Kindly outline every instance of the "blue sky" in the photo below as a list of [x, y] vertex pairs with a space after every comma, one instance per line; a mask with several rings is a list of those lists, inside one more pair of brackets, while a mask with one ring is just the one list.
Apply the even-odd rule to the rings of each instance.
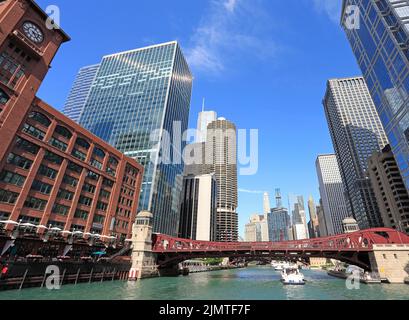
[[251, 213], [262, 212], [263, 191], [269, 191], [272, 199], [275, 188], [280, 187], [285, 198], [288, 193], [303, 194], [306, 200], [310, 194], [319, 199], [318, 184], [315, 169], [316, 155], [333, 152], [322, 104], [327, 79], [354, 76], [360, 73], [346, 38], [339, 25], [340, 0], [168, 0], [123, 0], [114, 2], [106, 0], [69, 1], [63, 0], [38, 0], [39, 6], [57, 5], [61, 12], [61, 26], [73, 39], [62, 46], [38, 95], [58, 109], [62, 108], [78, 69], [83, 66], [99, 62], [104, 55], [171, 40], [179, 41], [195, 76], [190, 117], [190, 125], [195, 128], [198, 114], [205, 96], [207, 109], [212, 109], [232, 121], [241, 129], [259, 129], [259, 170], [255, 176], [239, 176], [239, 198], [240, 234], [245, 226]]

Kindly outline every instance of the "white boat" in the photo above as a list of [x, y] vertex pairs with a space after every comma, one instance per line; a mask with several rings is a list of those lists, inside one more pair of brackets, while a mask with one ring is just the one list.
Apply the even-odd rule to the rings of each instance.
[[300, 272], [298, 268], [285, 268], [282, 272], [281, 277], [282, 275], [281, 281], [282, 281], [284, 285], [304, 285], [305, 283], [304, 275]]
[[284, 270], [284, 269], [289, 267], [288, 263], [284, 262], [274, 262], [276, 263], [272, 263], [272, 267], [276, 270], [274, 271], [280, 271]]

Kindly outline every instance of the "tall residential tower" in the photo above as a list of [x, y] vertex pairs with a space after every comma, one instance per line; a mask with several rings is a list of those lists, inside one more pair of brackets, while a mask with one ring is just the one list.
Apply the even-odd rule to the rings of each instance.
[[207, 130], [207, 140], [205, 144], [205, 150], [206, 166], [208, 171], [216, 174], [218, 192], [217, 219], [217, 240], [224, 242], [238, 241], [238, 215], [236, 211], [238, 204], [237, 169], [237, 139], [236, 126], [231, 122], [223, 118], [219, 119], [210, 123]]

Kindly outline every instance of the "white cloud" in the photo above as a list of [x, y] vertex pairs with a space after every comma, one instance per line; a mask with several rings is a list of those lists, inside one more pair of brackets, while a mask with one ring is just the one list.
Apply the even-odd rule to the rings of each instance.
[[325, 13], [333, 22], [338, 23], [339, 23], [341, 14], [342, 0], [313, 0], [315, 9], [320, 13]]
[[263, 194], [266, 192], [264, 191], [254, 190], [242, 189], [238, 189], [238, 191], [242, 193], [255, 194]]
[[230, 12], [233, 12], [234, 11], [237, 4], [238, 0], [226, 0], [226, 2], [224, 4], [225, 8]]
[[269, 21], [266, 21], [263, 10], [259, 10], [263, 0], [211, 0], [209, 10], [203, 15], [201, 20], [190, 41], [190, 46], [187, 47], [186, 53], [189, 64], [195, 71], [201, 71], [214, 74], [219, 74], [225, 70], [227, 62], [240, 54], [245, 53], [250, 59], [254, 57], [260, 59], [271, 57], [276, 53], [277, 47], [275, 43], [269, 36]]

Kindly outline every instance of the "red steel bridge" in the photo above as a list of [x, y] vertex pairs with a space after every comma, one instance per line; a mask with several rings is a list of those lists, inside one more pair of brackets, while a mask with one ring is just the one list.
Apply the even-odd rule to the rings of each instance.
[[174, 238], [166, 235], [158, 234], [153, 234], [153, 251], [157, 256], [157, 261], [159, 268], [169, 268], [188, 259], [221, 257], [238, 258], [249, 260], [261, 259], [265, 258], [279, 260], [300, 260], [307, 261], [312, 257], [319, 257], [335, 259], [351, 264], [359, 266], [367, 270], [371, 270], [370, 255], [373, 251], [375, 245], [409, 245], [409, 236], [405, 234], [392, 229], [382, 228], [374, 229], [364, 230], [353, 233], [321, 238], [295, 241], [279, 242], [241, 242], [227, 243], [198, 241]]

